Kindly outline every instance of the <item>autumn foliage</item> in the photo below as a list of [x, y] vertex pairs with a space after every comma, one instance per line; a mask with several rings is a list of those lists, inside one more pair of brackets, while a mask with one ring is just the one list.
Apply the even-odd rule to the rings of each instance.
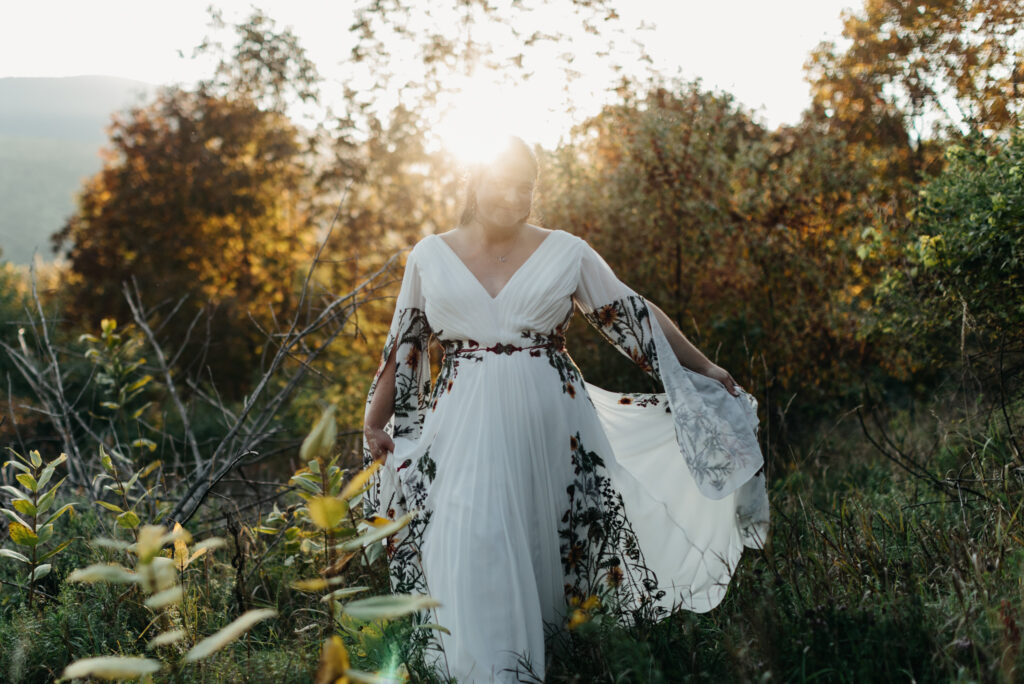
[[[758, 399], [774, 519], [772, 538], [713, 616], [690, 614], [620, 632], [600, 623], [601, 607], [590, 600], [572, 605], [572, 642], [545, 681], [608, 681], [650, 672], [652, 681], [800, 680], [832, 674], [860, 681], [1020, 680], [1019, 580], [1024, 559], [1021, 515], [1024, 348], [1024, 74], [1021, 56], [1024, 10], [1011, 0], [868, 0], [844, 17], [844, 45], [821, 43], [806, 61], [811, 98], [799, 122], [770, 129], [727, 93], [659, 76], [621, 78], [608, 101], [549, 148], [536, 147], [542, 168], [531, 221], [588, 239], [628, 285], [660, 306], [698, 346]], [[65, 261], [47, 283], [0, 263], [0, 377], [7, 385], [0, 435], [26, 455], [1, 485], [16, 517], [45, 514], [44, 462], [64, 468], [84, 515], [62, 518], [56, 532], [34, 518], [12, 528], [0, 579], [25, 597], [0, 600], [0, 670], [51, 679], [75, 657], [83, 677], [157, 666], [137, 660], [155, 618], [146, 592], [87, 593], [69, 573], [71, 558], [111, 574], [109, 539], [84, 548], [104, 522], [123, 537], [160, 539], [172, 519], [224, 533], [231, 564], [175, 544], [169, 586], [184, 578], [181, 630], [176, 607], [161, 616], [158, 658], [179, 664], [185, 643], [226, 628], [225, 647], [252, 627], [252, 637], [203, 664], [202, 681], [237, 681], [258, 671], [270, 681], [319, 681], [370, 680], [351, 666], [406, 676], [415, 635], [395, 617], [424, 597], [349, 600], [354, 593], [387, 588], [378, 543], [403, 521], [359, 520], [359, 432], [365, 396], [391, 316], [405, 250], [426, 234], [447, 231], [459, 216], [463, 173], [431, 129], [457, 75], [492, 67], [507, 84], [529, 77], [541, 46], [560, 46], [561, 57], [542, 63], [572, 79], [579, 65], [571, 24], [537, 28], [533, 3], [366, 1], [357, 4], [345, 54], [352, 79], [316, 125], [289, 117], [291, 104], [323, 105], [318, 72], [293, 34], [259, 11], [235, 28], [234, 46], [200, 45], [222, 59], [211, 78], [192, 88], [174, 87], [113, 118], [102, 170], [82, 185], [75, 212], [53, 241]], [[578, 320], [567, 345], [592, 383], [641, 391], [660, 389]], [[610, 40], [620, 19], [611, 0], [564, 2], [585, 35]], [[481, 23], [507, 28], [512, 54], [485, 43]], [[406, 79], [393, 68], [399, 54], [414, 55], [421, 70]], [[145, 566], [128, 543], [116, 550], [132, 574]], [[113, 616], [106, 634], [94, 618]]]

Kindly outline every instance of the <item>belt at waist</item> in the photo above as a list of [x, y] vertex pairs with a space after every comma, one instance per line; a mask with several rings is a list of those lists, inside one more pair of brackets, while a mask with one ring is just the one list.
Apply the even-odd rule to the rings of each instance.
[[475, 352], [489, 352], [499, 354], [511, 354], [522, 351], [545, 349], [552, 349], [556, 351], [561, 351], [565, 349], [565, 338], [561, 335], [547, 335], [539, 333], [528, 334], [526, 341], [534, 343], [527, 345], [519, 345], [508, 343], [499, 343], [489, 346], [483, 346], [473, 340], [439, 340], [446, 355], [451, 355]]

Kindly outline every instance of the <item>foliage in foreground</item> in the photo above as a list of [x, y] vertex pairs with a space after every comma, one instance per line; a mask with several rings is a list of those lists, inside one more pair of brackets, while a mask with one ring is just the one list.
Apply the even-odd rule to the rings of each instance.
[[[571, 622], [553, 641], [546, 682], [859, 681], [886, 680], [1008, 682], [1018, 680], [1024, 664], [1019, 578], [1024, 572], [1024, 476], [1002, 418], [952, 392], [926, 406], [863, 410], [863, 427], [849, 420], [825, 428], [772, 477], [773, 533], [763, 554], [747, 553], [723, 603], [709, 614], [679, 613], [658, 624], [616, 625], [595, 601], [576, 606]], [[23, 579], [21, 565], [6, 558], [0, 567], [5, 586], [0, 613], [0, 676], [11, 682], [51, 681], [75, 659], [103, 654], [180, 661], [182, 656], [253, 608], [277, 610], [278, 616], [255, 625], [247, 636], [211, 654], [201, 667], [162, 667], [152, 681], [309, 681], [316, 671], [338, 680], [345, 669], [433, 682], [410, 646], [416, 640], [406, 614], [416, 608], [406, 598], [353, 600], [353, 596], [385, 593], [387, 585], [379, 544], [382, 526], [365, 520], [362, 540], [350, 523], [366, 473], [345, 482], [335, 453], [319, 452], [314, 431], [304, 453], [310, 457], [291, 482], [303, 481], [303, 495], [251, 526], [227, 534], [227, 549], [199, 554], [180, 531], [163, 563], [181, 581], [143, 591], [140, 583], [83, 585], [74, 567], [105, 567], [130, 545], [84, 541], [119, 530], [130, 537], [132, 532], [87, 507], [55, 535], [71, 541], [39, 588], [42, 606], [30, 607], [25, 592], [11, 589]], [[153, 596], [178, 586], [180, 593], [154, 611]], [[182, 640], [147, 649], [147, 644], [179, 629]], [[906, 472], [910, 463], [925, 463], [931, 480]], [[1014, 421], [1024, 419], [1024, 403], [1012, 406]], [[114, 572], [140, 572], [131, 563]]]

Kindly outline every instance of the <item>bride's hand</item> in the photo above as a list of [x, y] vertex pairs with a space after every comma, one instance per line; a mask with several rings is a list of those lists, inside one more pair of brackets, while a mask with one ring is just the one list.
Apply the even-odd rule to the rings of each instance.
[[734, 396], [739, 396], [739, 386], [730, 373], [719, 366], [712, 363], [702, 373], [708, 377], [717, 380], [722, 383], [728, 392]]
[[384, 429], [365, 426], [363, 432], [372, 457], [375, 461], [383, 457], [386, 463], [386, 456], [394, 451], [394, 442]]

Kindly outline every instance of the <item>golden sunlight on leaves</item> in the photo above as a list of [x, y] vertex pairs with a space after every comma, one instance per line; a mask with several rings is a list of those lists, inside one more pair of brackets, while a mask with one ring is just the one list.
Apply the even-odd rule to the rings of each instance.
[[318, 527], [325, 530], [334, 530], [344, 518], [348, 511], [348, 505], [346, 501], [335, 497], [325, 496], [323, 497], [315, 497], [309, 501], [308, 508], [311, 520]]
[[339, 636], [334, 635], [324, 642], [320, 661], [315, 680], [316, 684], [347, 684], [349, 679], [345, 676], [345, 672], [350, 666], [348, 652]]
[[583, 624], [589, 619], [586, 613], [579, 609], [575, 609], [572, 614], [568, 624], [568, 629], [574, 629]]
[[355, 475], [345, 486], [339, 495], [339, 498], [346, 500], [350, 498], [364, 486], [370, 478], [382, 465], [380, 461], [374, 461], [372, 464]]
[[327, 579], [320, 578], [297, 580], [291, 584], [292, 587], [300, 591], [309, 592], [316, 592], [325, 589], [330, 585]]
[[381, 527], [395, 521], [381, 516], [376, 515], [371, 518], [365, 520], [366, 523], [375, 527]]

